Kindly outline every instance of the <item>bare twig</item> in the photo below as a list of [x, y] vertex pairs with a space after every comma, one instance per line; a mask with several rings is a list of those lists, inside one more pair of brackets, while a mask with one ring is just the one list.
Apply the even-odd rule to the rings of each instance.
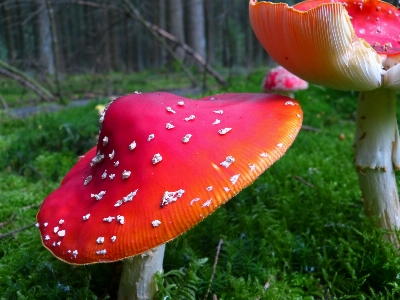
[[[203, 300], [206, 300], [211, 289], [211, 285], [214, 277], [215, 276], [216, 268], [219, 256], [220, 251], [223, 243], [223, 239], [220, 239], [219, 244], [218, 242], [217, 250], [214, 262], [212, 275], [210, 279], [209, 286], [206, 294]], [[217, 296], [215, 295], [214, 295], [215, 297]]]
[[7, 103], [4, 97], [0, 94], [0, 100], [1, 100], [5, 110], [9, 110], [7, 109], [9, 108]]
[[159, 34], [176, 44], [176, 45], [181, 47], [190, 55], [194, 58], [204, 67], [206, 71], [212, 75], [219, 83], [225, 86], [229, 84], [209, 65], [203, 57], [194, 51], [191, 47], [186, 44], [181, 42], [174, 36], [164, 30], [153, 24], [151, 27], [154, 30]]
[[0, 61], [0, 74], [6, 75], [7, 76], [17, 81], [22, 85], [31, 90], [37, 94], [43, 99], [46, 101], [51, 101], [54, 99], [54, 95], [45, 88], [35, 80], [16, 68], [12, 66], [1, 60]]
[[33, 204], [32, 204], [25, 206], [20, 209], [25, 210], [37, 207], [41, 205], [41, 203], [35, 203]]
[[303, 179], [302, 177], [295, 175], [294, 178], [299, 181], [310, 187], [314, 189], [316, 189], [316, 187], [312, 184]]
[[301, 129], [304, 130], [318, 132], [322, 131], [321, 130], [317, 128], [306, 125], [302, 125]]
[[142, 16], [137, 8], [128, 0], [124, 0], [125, 4], [129, 8], [129, 12], [130, 16], [134, 18], [144, 25], [146, 29], [148, 29], [151, 33], [163, 46], [180, 66], [186, 75], [190, 80], [194, 86], [197, 85], [197, 81], [193, 76], [189, 70], [185, 66], [179, 58], [171, 48], [166, 42], [166, 41], [158, 36], [158, 35], [153, 28], [152, 30], [152, 24], [142, 17]]
[[0, 228], [5, 226], [10, 222], [0, 222]]
[[4, 238], [17, 233], [30, 228], [34, 226], [35, 226], [36, 223], [33, 223], [29, 225], [23, 227], [10, 232], [4, 234], [0, 234], [0, 239]]

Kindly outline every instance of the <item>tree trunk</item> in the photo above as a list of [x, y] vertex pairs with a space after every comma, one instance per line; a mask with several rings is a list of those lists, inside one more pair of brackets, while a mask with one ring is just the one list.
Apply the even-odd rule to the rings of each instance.
[[55, 68], [54, 57], [52, 49], [52, 38], [50, 21], [49, 14], [47, 9], [45, 0], [36, 0], [38, 11], [38, 44], [39, 64], [40, 72], [45, 74], [46, 73], [53, 75], [55, 74]]
[[7, 5], [7, 0], [3, 0], [2, 2], [4, 13], [4, 20], [3, 20], [5, 27], [8, 52], [8, 57], [10, 65], [11, 64], [13, 64], [16, 58], [16, 52], [14, 43], [13, 34], [10, 11]]
[[118, 293], [118, 300], [142, 300], [153, 299], [154, 295], [157, 290], [155, 279], [155, 274], [162, 271], [163, 260], [165, 249], [165, 244], [160, 246], [140, 255], [128, 258], [123, 261], [123, 268]]
[[[159, 12], [158, 17], [159, 15], [158, 22], [158, 26], [162, 29], [167, 30], [167, 21], [166, 17], [167, 11], [165, 0], [159, 0]], [[159, 51], [159, 65], [160, 67], [164, 67], [166, 63], [167, 56], [167, 52], [165, 48], [157, 41], [156, 41]]]
[[[169, 0], [169, 13], [170, 33], [173, 35], [178, 38], [179, 41], [183, 43], [184, 41], [184, 26], [183, 5], [182, 0]], [[175, 52], [179, 58], [183, 60], [185, 56], [185, 52], [182, 48], [178, 47]]]
[[215, 28], [216, 24], [215, 19], [213, 12], [213, 0], [205, 0], [205, 4], [206, 26], [206, 32], [207, 40], [206, 44], [207, 52], [206, 56], [209, 64], [212, 65], [215, 63], [215, 36], [216, 32]]
[[203, 0], [188, 0], [188, 34], [187, 32], [188, 43], [191, 48], [202, 57], [205, 58], [206, 52], [205, 22], [204, 5]]

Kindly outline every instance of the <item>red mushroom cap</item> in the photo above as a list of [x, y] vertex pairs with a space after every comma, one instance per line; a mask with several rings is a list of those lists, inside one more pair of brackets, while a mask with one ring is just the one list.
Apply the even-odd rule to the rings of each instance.
[[298, 77], [281, 66], [273, 68], [266, 74], [263, 81], [262, 86], [264, 92], [294, 92], [299, 90], [303, 90], [308, 88], [308, 82]]
[[84, 264], [114, 261], [139, 254], [175, 238], [198, 223], [252, 182], [267, 168], [282, 156], [294, 140], [301, 126], [303, 112], [296, 101], [283, 96], [260, 94], [226, 94], [207, 97], [196, 101], [165, 93], [130, 94], [113, 101], [105, 110], [102, 120], [102, 126], [97, 146], [86, 153], [68, 173], [59, 187], [44, 200], [37, 217], [43, 245], [61, 260], [74, 264]]
[[365, 39], [377, 53], [388, 55], [400, 54], [400, 9], [387, 2], [376, 0], [309, 0], [307, 1], [301, 2], [293, 6], [296, 10], [305, 11], [313, 8], [318, 5], [337, 2], [344, 5], [351, 19], [352, 24], [357, 37]]

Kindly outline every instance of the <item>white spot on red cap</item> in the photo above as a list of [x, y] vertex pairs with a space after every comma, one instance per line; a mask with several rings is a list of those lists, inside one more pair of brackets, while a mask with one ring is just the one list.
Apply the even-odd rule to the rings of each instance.
[[103, 218], [103, 221], [111, 223], [113, 219], [114, 221], [115, 217], [112, 217], [110, 216], [106, 218]]
[[208, 200], [201, 206], [202, 208], [210, 206], [211, 202], [212, 202], [212, 198]]
[[283, 147], [283, 143], [279, 143], [278, 145], [277, 143], [277, 147], [282, 148]]
[[180, 106], [183, 106], [184, 105], [184, 101], [180, 101], [176, 103]]
[[115, 174], [110, 174], [109, 177], [110, 180], [113, 180], [115, 178]]
[[90, 175], [85, 179], [84, 183], [85, 187], [92, 179], [92, 175]]
[[236, 184], [237, 181], [240, 175], [241, 174], [239, 174], [232, 176], [230, 179], [230, 181], [233, 183], [231, 184]]
[[175, 114], [176, 112], [170, 107], [166, 107], [166, 109], [167, 111]]
[[254, 164], [250, 163], [249, 164], [250, 170], [251, 172], [255, 170], [256, 166]]
[[231, 191], [230, 190], [230, 188], [226, 187], [224, 187], [224, 191], [227, 192]]
[[65, 230], [61, 230], [57, 232], [58, 236], [63, 237], [65, 236], [66, 231]]
[[263, 153], [260, 154], [261, 157], [268, 157], [268, 154], [263, 152]]
[[129, 144], [129, 150], [132, 150], [136, 148], [136, 143], [134, 140], [133, 142]]
[[191, 134], [187, 134], [182, 138], [182, 142], [184, 143], [188, 143], [189, 141], [192, 136]]
[[126, 179], [130, 177], [131, 173], [131, 171], [124, 170], [122, 173], [122, 179]]
[[116, 236], [112, 236], [111, 239], [112, 242], [115, 242], [116, 240]]
[[224, 128], [217, 131], [222, 135], [223, 135], [227, 133], [233, 129], [231, 128]]
[[117, 218], [117, 222], [121, 223], [119, 224], [124, 224], [125, 223], [124, 216], [117, 215], [116, 220]]
[[48, 235], [46, 235], [44, 239], [46, 240], [50, 240], [50, 236]]
[[93, 165], [101, 162], [104, 158], [104, 154], [102, 154], [99, 152], [97, 152], [96, 156], [92, 159], [91, 164]]
[[157, 220], [155, 220], [151, 222], [152, 226], [154, 227], [158, 227], [161, 223], [161, 221]]
[[57, 226], [55, 227], [54, 228], [54, 233], [57, 233], [59, 231], [59, 227]]
[[195, 116], [194, 115], [190, 115], [189, 117], [183, 119], [186, 121], [194, 120], [195, 118]]
[[154, 155], [152, 159], [152, 163], [155, 164], [159, 163], [160, 161], [161, 163], [162, 157], [159, 153], [158, 153]]
[[45, 222], [44, 225], [44, 227], [47, 227], [48, 226], [48, 222]]
[[154, 134], [150, 134], [148, 137], [147, 141], [152, 141], [150, 140], [154, 139], [155, 135]]
[[220, 165], [226, 168], [227, 168], [236, 160], [231, 156], [227, 156], [225, 160], [226, 161], [221, 162]]
[[91, 194], [91, 197], [96, 199], [97, 200], [101, 200], [106, 193], [106, 191], [102, 191], [97, 194]]
[[59, 247], [61, 245], [61, 241], [60, 241], [56, 243]]
[[115, 161], [114, 164], [115, 168], [116, 167], [119, 165], [119, 161]]
[[175, 126], [170, 123], [166, 123], [166, 129], [171, 129], [175, 127]]
[[108, 142], [108, 137], [106, 136], [104, 136], [103, 141], [103, 146], [106, 146]]
[[59, 222], [60, 225], [64, 223], [64, 220], [62, 219], [60, 219]]
[[98, 239], [97, 237], [96, 243], [100, 244], [104, 243], [104, 237], [99, 237]]
[[112, 160], [113, 159], [115, 155], [115, 151], [113, 150], [109, 155], [110, 160]]
[[214, 111], [214, 113], [219, 114], [223, 114], [223, 110], [216, 110], [218, 111]]
[[292, 101], [288, 101], [284, 103], [286, 104], [284, 105], [289, 105], [294, 106], [295, 105]]
[[107, 176], [107, 170], [105, 170], [101, 176], [102, 179], [104, 180]]
[[214, 187], [210, 186], [206, 188], [207, 191], [211, 191], [213, 188]]
[[178, 189], [180, 190], [174, 192], [170, 192], [168, 191], [164, 192], [161, 203], [161, 207], [163, 207], [173, 202], [177, 201], [177, 199], [182, 197], [182, 195], [186, 192], [182, 189]]
[[215, 125], [220, 124], [221, 121], [218, 119], [217, 119], [211, 124]]
[[84, 221], [88, 220], [90, 216], [90, 213], [89, 213], [85, 215], [84, 214], [83, 219]]
[[194, 198], [196, 199], [192, 199], [190, 202], [190, 205], [194, 205], [192, 204], [200, 200], [200, 198]]
[[72, 254], [74, 257], [75, 259], [77, 257], [78, 253], [77, 249], [76, 251], [75, 249], [72, 253]]
[[107, 253], [106, 249], [102, 249], [104, 250], [100, 250], [96, 251], [96, 254], [101, 255], [105, 255]]

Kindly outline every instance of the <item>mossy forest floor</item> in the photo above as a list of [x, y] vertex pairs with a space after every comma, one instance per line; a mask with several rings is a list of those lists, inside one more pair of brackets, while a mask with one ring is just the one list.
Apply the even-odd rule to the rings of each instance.
[[[295, 142], [285, 155], [269, 169], [253, 184], [193, 229], [167, 244], [163, 275], [157, 279], [160, 289], [156, 299], [204, 299], [208, 289], [219, 240], [223, 240], [215, 273], [207, 299], [237, 299], [400, 299], [400, 254], [383, 240], [383, 232], [374, 228], [364, 216], [361, 196], [354, 167], [352, 142], [355, 129], [354, 117], [358, 93], [336, 91], [311, 85], [309, 89], [295, 94], [304, 109], [304, 124], [313, 130], [301, 130]], [[43, 199], [58, 186], [61, 179], [82, 154], [95, 144], [98, 131], [98, 115], [95, 106], [106, 101], [99, 98], [83, 106], [21, 119], [10, 117], [0, 110], [0, 299], [115, 299], [121, 270], [121, 262], [78, 267], [69, 265], [55, 258], [42, 246], [37, 229], [33, 226], [6, 236], [5, 234], [35, 223], [35, 216]], [[264, 71], [256, 71], [244, 76], [231, 77], [230, 88], [211, 92], [259, 92]], [[136, 84], [131, 91], [157, 89], [154, 85], [149, 88], [144, 78], [142, 83]], [[150, 82], [158, 81], [154, 74]]]

